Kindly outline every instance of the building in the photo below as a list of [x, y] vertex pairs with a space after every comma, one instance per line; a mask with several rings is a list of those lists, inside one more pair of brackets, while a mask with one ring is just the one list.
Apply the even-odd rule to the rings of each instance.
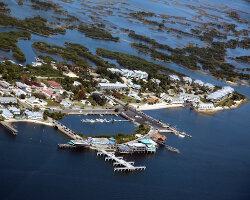
[[169, 75], [169, 80], [175, 82], [179, 82], [180, 80], [180, 78], [176, 75]]
[[192, 79], [189, 77], [183, 77], [183, 82], [186, 84], [191, 85], [192, 83]]
[[80, 82], [76, 81], [74, 81], [73, 86], [78, 86], [82, 85]]
[[32, 66], [35, 67], [41, 67], [43, 64], [44, 63], [38, 62], [32, 62]]
[[135, 99], [140, 101], [141, 99], [138, 95], [134, 93], [130, 93], [129, 95], [128, 93], [128, 96]]
[[229, 86], [227, 86], [223, 87], [223, 88], [212, 93], [208, 95], [206, 99], [212, 102], [217, 102], [228, 96], [234, 92], [234, 89], [233, 88]]
[[62, 89], [62, 88], [61, 84], [58, 83], [54, 81], [47, 81], [47, 82], [51, 88], [56, 89]]
[[21, 113], [20, 109], [15, 107], [9, 107], [8, 110], [15, 115], [20, 115]]
[[197, 105], [197, 109], [200, 110], [213, 110], [214, 108], [214, 107], [213, 103], [200, 103]]
[[43, 119], [43, 114], [39, 112], [34, 112], [27, 110], [26, 109], [24, 113], [25, 115], [28, 119], [36, 120], [40, 120]]
[[12, 119], [14, 117], [12, 113], [7, 109], [0, 109], [2, 112], [1, 116], [8, 120], [8, 119]]
[[192, 83], [195, 83], [193, 84], [199, 87], [203, 87], [204, 86], [204, 82], [200, 80], [196, 80]]
[[65, 107], [69, 107], [73, 104], [72, 103], [68, 101], [63, 99], [60, 103], [60, 105], [61, 105]]
[[184, 100], [186, 102], [196, 102], [196, 103], [200, 101], [200, 99], [199, 95], [190, 94], [184, 93], [183, 93], [179, 95], [179, 98]]
[[153, 78], [153, 79], [150, 80], [158, 85], [162, 82], [158, 79]]
[[49, 91], [50, 90], [44, 89], [41, 91], [41, 95], [42, 94], [47, 98], [51, 99], [55, 99], [56, 97], [56, 95]]
[[204, 86], [207, 90], [212, 91], [214, 90], [215, 86], [213, 84], [209, 83], [205, 83]]
[[142, 143], [133, 142], [129, 142], [128, 145], [128, 146], [132, 151], [133, 152], [146, 152], [146, 145]]
[[0, 97], [0, 104], [8, 104], [12, 103], [13, 104], [17, 103], [17, 99], [13, 97]]
[[118, 74], [124, 77], [129, 78], [147, 79], [148, 79], [148, 73], [147, 73], [143, 71], [137, 70], [121, 69], [112, 68], [108, 68], [108, 71], [112, 72], [114, 74]]
[[159, 144], [165, 144], [167, 139], [168, 138], [164, 135], [158, 134], [160, 133], [155, 133], [152, 137], [153, 141], [154, 141]]
[[88, 142], [92, 145], [96, 146], [96, 145], [100, 146], [98, 145], [109, 145], [110, 143], [109, 139], [107, 138], [88, 138]]
[[19, 89], [13, 89], [12, 92], [16, 95], [14, 96], [20, 97], [22, 95], [26, 96], [28, 94], [26, 92], [18, 88]]
[[25, 84], [20, 82], [16, 82], [16, 86], [20, 89], [26, 89], [27, 87], [31, 87]]
[[46, 106], [47, 104], [47, 102], [41, 99], [33, 97], [32, 97], [28, 99], [27, 98], [26, 103], [32, 107], [39, 106]]
[[128, 89], [128, 86], [125, 84], [119, 83], [121, 82], [118, 82], [114, 83], [99, 83], [98, 86], [101, 90], [124, 90]]
[[172, 98], [171, 103], [172, 104], [179, 105], [183, 105], [185, 103], [183, 99], [179, 98]]
[[12, 85], [5, 81], [0, 81], [0, 86], [4, 88], [5, 89], [10, 89], [8, 88]]
[[132, 89], [139, 90], [141, 89], [141, 86], [137, 84], [132, 84], [131, 87]]

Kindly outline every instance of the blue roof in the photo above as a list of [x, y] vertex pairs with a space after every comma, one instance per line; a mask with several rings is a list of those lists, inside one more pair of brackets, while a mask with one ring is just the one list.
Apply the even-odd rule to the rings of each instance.
[[142, 143], [147, 144], [151, 144], [151, 141], [147, 139], [140, 139], [142, 140], [138, 140]]

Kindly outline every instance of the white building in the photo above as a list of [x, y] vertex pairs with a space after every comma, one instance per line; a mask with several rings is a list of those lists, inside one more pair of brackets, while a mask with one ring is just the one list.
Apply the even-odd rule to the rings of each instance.
[[123, 84], [119, 82], [115, 82], [117, 83], [99, 83], [98, 86], [101, 90], [125, 90], [129, 87], [125, 84]]
[[28, 119], [36, 120], [40, 120], [43, 119], [43, 114], [39, 112], [33, 112], [28, 110], [27, 109], [24, 113]]
[[141, 86], [137, 84], [132, 84], [131, 87], [132, 89], [139, 90], [141, 89]]
[[143, 71], [137, 70], [121, 69], [112, 68], [108, 68], [108, 71], [110, 71], [115, 74], [118, 74], [124, 77], [129, 78], [147, 79], [148, 79], [148, 73], [147, 73]]
[[212, 93], [208, 95], [206, 99], [212, 102], [217, 102], [228, 96], [234, 92], [234, 89], [233, 88], [229, 86], [227, 86], [223, 87], [223, 88]]
[[210, 91], [213, 91], [215, 87], [213, 84], [209, 83], [205, 83], [204, 86], [204, 87]]
[[7, 109], [0, 109], [2, 112], [1, 116], [8, 120], [8, 119], [12, 119], [14, 117], [12, 113]]
[[20, 115], [21, 113], [20, 109], [15, 107], [9, 107], [8, 110], [15, 115]]
[[190, 94], [184, 93], [183, 93], [179, 95], [179, 98], [182, 99], [187, 102], [196, 102], [196, 103], [200, 101], [200, 99], [199, 95]]
[[101, 145], [109, 145], [110, 143], [109, 139], [105, 138], [88, 138], [88, 142], [92, 145], [95, 145], [93, 146], [98, 145], [98, 146]]
[[78, 86], [82, 85], [80, 82], [76, 81], [74, 81], [73, 86]]
[[33, 107], [38, 106], [38, 107], [41, 106], [46, 106], [47, 104], [47, 102], [41, 99], [33, 97], [32, 97], [26, 100], [26, 102], [27, 104]]
[[147, 148], [147, 146], [145, 144], [141, 143], [134, 142], [130, 142], [129, 141], [128, 146], [133, 152], [145, 152]]
[[128, 93], [128, 96], [135, 99], [140, 101], [141, 99], [138, 95], [134, 93], [130, 93], [129, 95]]
[[184, 100], [179, 98], [172, 98], [172, 99], [171, 103], [176, 105], [180, 105], [184, 104]]
[[213, 103], [200, 103], [197, 105], [197, 109], [200, 110], [213, 110], [214, 108], [214, 107]]
[[169, 80], [175, 82], [179, 82], [180, 80], [180, 78], [176, 75], [169, 75]]
[[25, 95], [26, 97], [27, 93], [26, 92], [20, 89], [14, 89], [12, 90], [15, 95], [15, 96], [20, 97], [21, 95]]
[[25, 84], [20, 82], [16, 82], [16, 86], [21, 89], [26, 89], [27, 87], [31, 87]]
[[7, 89], [12, 85], [8, 83], [9, 82], [4, 81], [0, 81], [0, 86], [6, 89]]
[[195, 83], [193, 84], [197, 86], [200, 87], [204, 86], [204, 82], [200, 80], [196, 80], [192, 83]]
[[190, 84], [188, 85], [192, 84], [192, 79], [189, 77], [183, 77], [183, 82], [186, 84]]
[[13, 97], [0, 97], [0, 104], [4, 104], [17, 103], [17, 99]]

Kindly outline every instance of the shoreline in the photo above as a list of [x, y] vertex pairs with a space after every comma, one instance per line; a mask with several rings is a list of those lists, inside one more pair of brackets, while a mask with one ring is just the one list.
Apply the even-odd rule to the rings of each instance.
[[184, 107], [184, 105], [183, 104], [179, 105], [168, 104], [164, 103], [159, 103], [155, 104], [151, 104], [153, 105], [147, 104], [140, 105], [134, 104], [129, 104], [138, 110], [142, 111], [145, 110], [155, 110], [167, 108], [171, 108]]
[[53, 126], [52, 123], [51, 123], [47, 121], [48, 122], [44, 121], [37, 120], [25, 119], [11, 119], [7, 120], [4, 120], [4, 122], [9, 123], [23, 122], [30, 123], [40, 124], [49, 126]]

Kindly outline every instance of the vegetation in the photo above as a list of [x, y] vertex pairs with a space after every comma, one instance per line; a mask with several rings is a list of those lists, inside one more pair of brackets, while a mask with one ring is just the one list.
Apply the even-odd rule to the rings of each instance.
[[7, 4], [3, 3], [5, 2], [0, 2], [0, 12], [5, 12], [9, 13], [11, 11], [9, 10], [11, 9], [7, 8]]
[[25, 18], [24, 20], [20, 20], [8, 15], [1, 13], [0, 14], [0, 24], [1, 26], [12, 27], [20, 28], [37, 34], [45, 36], [48, 36], [52, 34], [63, 34], [66, 32], [65, 29], [61, 28], [52, 28], [48, 26], [47, 20], [39, 16], [38, 16], [31, 18]]
[[100, 95], [101, 94], [93, 93], [89, 98], [88, 100], [92, 103], [91, 104], [95, 106], [96, 105], [104, 106], [105, 105], [107, 101], [105, 97]]
[[55, 112], [51, 113], [46, 110], [44, 111], [44, 115], [45, 115], [52, 118], [56, 120], [59, 120], [65, 117], [66, 115], [66, 114], [59, 112]]
[[101, 28], [96, 27], [93, 25], [88, 26], [86, 25], [79, 25], [78, 30], [83, 33], [88, 37], [90, 37], [96, 39], [100, 39], [114, 41], [116, 42], [119, 41], [119, 37], [113, 37], [112, 34], [105, 30]]
[[17, 45], [18, 39], [23, 39], [27, 40], [31, 39], [31, 34], [27, 32], [21, 31], [12, 31], [10, 32], [4, 32], [0, 33], [0, 50], [6, 51], [7, 52], [12, 51], [13, 55], [13, 57], [17, 59], [17, 60], [22, 62], [26, 61], [25, 55], [23, 53]]

